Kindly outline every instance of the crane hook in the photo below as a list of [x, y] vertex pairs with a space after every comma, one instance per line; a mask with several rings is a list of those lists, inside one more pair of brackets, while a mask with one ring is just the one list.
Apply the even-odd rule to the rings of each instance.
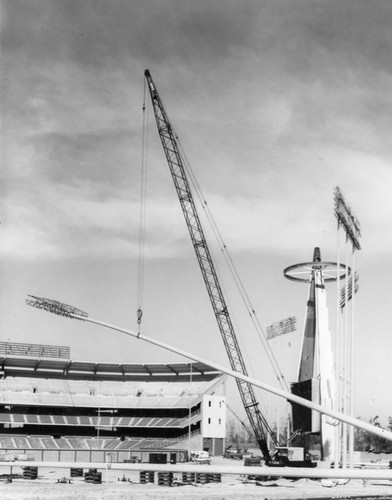
[[139, 308], [137, 311], [137, 317], [138, 331], [138, 335], [140, 335], [140, 326], [143, 314], [143, 311]]

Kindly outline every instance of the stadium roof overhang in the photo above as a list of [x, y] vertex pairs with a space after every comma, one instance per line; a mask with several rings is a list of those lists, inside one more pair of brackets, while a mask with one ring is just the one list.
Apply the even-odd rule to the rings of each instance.
[[192, 380], [211, 380], [222, 374], [208, 365], [197, 362], [193, 363], [153, 364], [121, 364], [72, 361], [64, 359], [52, 359], [6, 356], [8, 357], [0, 357], [0, 366], [3, 377], [10, 376], [44, 377], [51, 378], [57, 377], [72, 378], [84, 378], [106, 380], [168, 380], [188, 380], [192, 376]]

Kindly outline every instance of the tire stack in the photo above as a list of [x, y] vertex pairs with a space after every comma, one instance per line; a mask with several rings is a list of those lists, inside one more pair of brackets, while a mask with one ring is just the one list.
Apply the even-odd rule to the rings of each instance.
[[154, 471], [140, 471], [140, 482], [141, 484], [154, 483]]
[[102, 484], [102, 474], [101, 472], [97, 472], [96, 474], [95, 472], [95, 476], [93, 482], [95, 484]]
[[158, 485], [163, 486], [172, 486], [173, 482], [173, 473], [171, 472], [158, 472]]
[[83, 468], [71, 468], [70, 471], [70, 477], [72, 478], [79, 477], [83, 477]]
[[196, 475], [195, 482], [198, 484], [206, 484], [208, 481], [208, 475], [210, 474], [202, 473], [196, 473]]
[[102, 474], [101, 472], [97, 472], [97, 469], [89, 469], [89, 471], [84, 475], [86, 484], [87, 483], [100, 484], [102, 483]]
[[23, 470], [23, 478], [26, 479], [31, 479], [29, 480], [37, 479], [38, 475], [38, 467], [35, 467], [31, 466], [29, 467], [25, 467]]
[[207, 482], [210, 483], [221, 483], [221, 474], [207, 474]]
[[182, 481], [184, 484], [188, 484], [195, 483], [195, 473], [185, 472], [183, 473], [182, 474]]

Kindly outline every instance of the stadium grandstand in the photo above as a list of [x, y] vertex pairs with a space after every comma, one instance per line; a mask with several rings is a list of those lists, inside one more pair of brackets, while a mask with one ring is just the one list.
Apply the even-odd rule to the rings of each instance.
[[226, 376], [203, 363], [147, 364], [120, 364], [71, 361], [68, 347], [0, 342], [1, 379], [0, 384], [0, 459], [22, 456], [37, 460], [95, 462], [111, 460], [116, 462], [135, 461], [158, 463], [186, 461], [191, 451], [206, 450], [212, 455], [222, 454], [224, 447], [226, 416], [225, 411], [224, 383]]

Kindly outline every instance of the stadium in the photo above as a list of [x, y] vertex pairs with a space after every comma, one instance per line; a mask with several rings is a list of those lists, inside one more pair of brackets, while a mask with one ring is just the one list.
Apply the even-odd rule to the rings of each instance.
[[148, 364], [118, 364], [71, 361], [69, 347], [63, 346], [0, 342], [1, 378], [0, 437], [0, 452], [2, 461], [25, 460], [70, 462], [127, 462], [172, 463], [188, 461], [193, 451], [206, 450], [211, 456], [221, 455], [224, 449], [226, 418], [224, 390], [225, 375], [202, 363]]

